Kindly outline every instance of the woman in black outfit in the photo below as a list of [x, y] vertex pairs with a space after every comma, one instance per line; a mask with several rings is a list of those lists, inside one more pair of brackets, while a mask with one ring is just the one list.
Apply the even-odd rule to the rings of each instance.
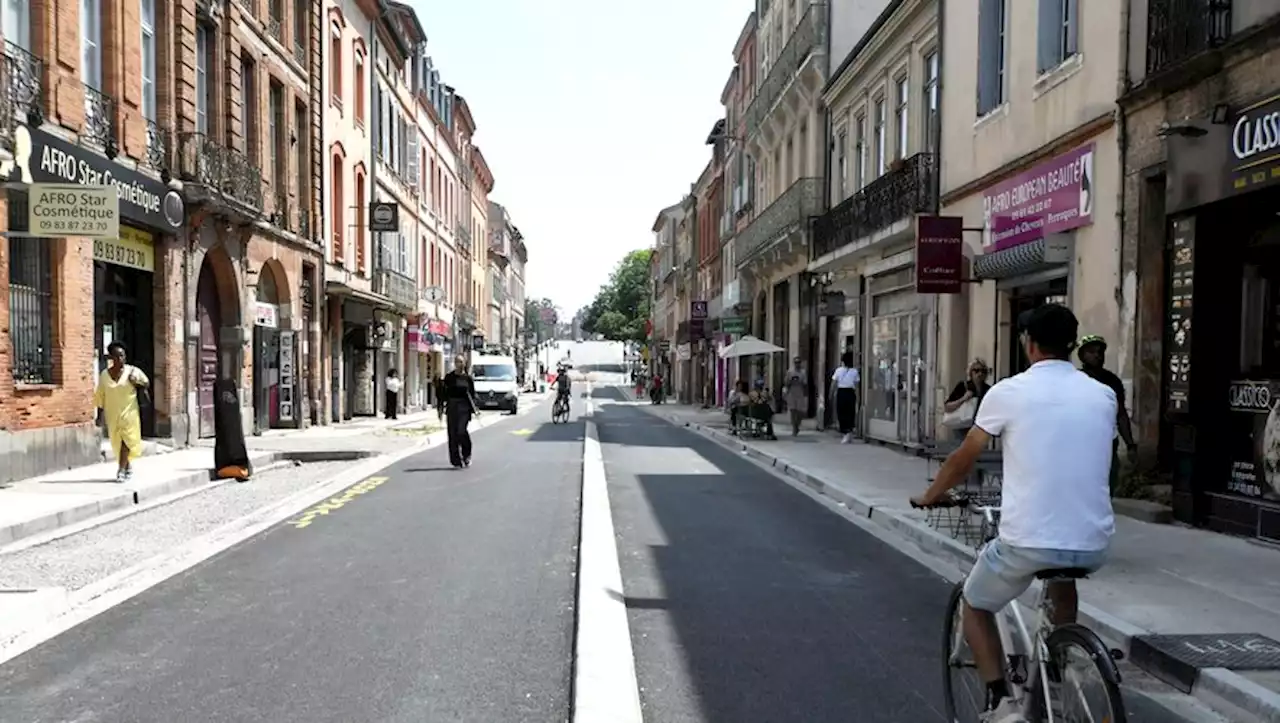
[[[986, 392], [990, 389], [990, 385], [987, 381], [989, 369], [985, 362], [979, 358], [975, 358], [969, 367], [967, 378], [956, 385], [944, 404], [944, 412], [949, 413], [954, 412], [969, 400], [976, 400], [979, 405]], [[973, 423], [971, 418], [969, 424], [963, 427], [953, 429], [954, 435], [957, 439], [964, 439]]]
[[468, 429], [469, 423], [476, 410], [474, 379], [467, 373], [465, 357], [458, 355], [454, 361], [454, 370], [445, 375], [441, 383], [440, 409], [446, 418], [446, 424], [449, 456], [451, 464], [455, 467], [469, 467], [471, 462], [472, 444]]

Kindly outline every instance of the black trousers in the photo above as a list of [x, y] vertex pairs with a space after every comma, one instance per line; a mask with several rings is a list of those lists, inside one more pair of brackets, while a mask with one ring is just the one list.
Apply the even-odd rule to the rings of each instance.
[[398, 419], [398, 393], [388, 390], [385, 393], [385, 406], [384, 413], [386, 419]]
[[836, 394], [836, 411], [839, 430], [841, 434], [850, 434], [854, 431], [856, 416], [856, 390], [852, 388], [838, 388]]
[[446, 409], [446, 424], [448, 451], [451, 464], [456, 466], [461, 465], [464, 459], [469, 459], [472, 455], [472, 443], [468, 428], [472, 415], [472, 409], [467, 405], [450, 402]]

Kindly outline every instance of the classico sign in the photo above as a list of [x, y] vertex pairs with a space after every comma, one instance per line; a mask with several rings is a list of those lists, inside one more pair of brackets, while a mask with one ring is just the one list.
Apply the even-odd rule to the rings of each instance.
[[1245, 192], [1280, 182], [1280, 94], [1276, 94], [1242, 110], [1233, 123], [1228, 157], [1230, 162], [1228, 194]]

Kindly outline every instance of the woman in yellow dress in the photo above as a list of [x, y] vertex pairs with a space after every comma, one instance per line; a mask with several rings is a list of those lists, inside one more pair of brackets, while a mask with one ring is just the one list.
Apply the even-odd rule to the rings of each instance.
[[118, 462], [117, 482], [127, 482], [132, 476], [131, 461], [142, 454], [141, 426], [139, 408], [139, 392], [149, 387], [149, 379], [140, 369], [126, 364], [126, 349], [119, 341], [108, 345], [109, 366], [100, 374], [94, 395], [94, 405], [103, 410], [113, 450]]

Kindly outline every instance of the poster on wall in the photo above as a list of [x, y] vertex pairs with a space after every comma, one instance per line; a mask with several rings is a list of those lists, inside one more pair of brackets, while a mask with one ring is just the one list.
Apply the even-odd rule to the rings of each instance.
[[279, 340], [280, 353], [279, 368], [279, 419], [283, 422], [294, 422], [295, 355], [295, 331], [282, 331]]
[[1191, 364], [1191, 349], [1193, 308], [1195, 231], [1194, 216], [1173, 221], [1172, 256], [1170, 260], [1170, 288], [1168, 296], [1169, 309], [1167, 313], [1168, 325], [1165, 349], [1166, 397], [1166, 410], [1171, 413], [1185, 414], [1190, 412], [1189, 399]]
[[1280, 499], [1280, 380], [1244, 380], [1231, 382], [1229, 389], [1229, 400], [1231, 433], [1230, 464], [1226, 486], [1227, 491], [1253, 498]]

